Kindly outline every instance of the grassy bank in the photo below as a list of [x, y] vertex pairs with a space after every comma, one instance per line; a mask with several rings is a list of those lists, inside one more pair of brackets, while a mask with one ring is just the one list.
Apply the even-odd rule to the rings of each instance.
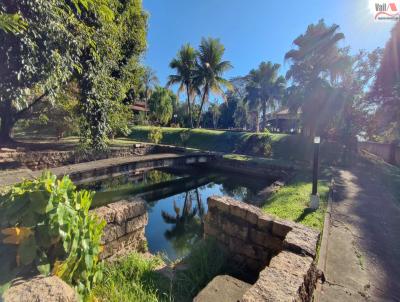
[[[229, 153], [233, 152], [237, 146], [246, 141], [250, 137], [254, 135], [261, 136], [267, 136], [267, 134], [262, 133], [258, 134], [247, 132], [238, 132], [214, 130], [202, 129], [172, 128], [163, 127], [162, 129], [163, 137], [160, 143], [165, 144], [183, 146], [197, 149]], [[129, 137], [135, 141], [148, 142], [148, 137], [151, 127], [143, 126], [137, 126], [133, 128]], [[286, 136], [285, 134], [271, 134], [272, 143], [278, 141]], [[186, 134], [187, 136], [186, 140], [182, 140], [182, 137]]]
[[[237, 151], [238, 146], [245, 146], [248, 139], [253, 136], [263, 137], [269, 135], [271, 147], [271, 158], [278, 160], [303, 162], [307, 162], [311, 161], [314, 150], [313, 142], [301, 135], [293, 135], [270, 133], [271, 134], [263, 133], [239, 132], [203, 129], [172, 128], [164, 127], [162, 129], [163, 137], [160, 143], [164, 144], [180, 146], [204, 150], [228, 153], [232, 153]], [[320, 159], [322, 163], [335, 164], [340, 163], [342, 158], [343, 150], [338, 144], [329, 142], [323, 142], [320, 147]], [[148, 138], [151, 128], [148, 126], [134, 126], [128, 139], [140, 142], [149, 142]]]
[[309, 208], [310, 197], [312, 186], [310, 177], [305, 174], [299, 174], [270, 198], [266, 202], [262, 208], [266, 212], [283, 219], [291, 220], [322, 231], [327, 203], [329, 188], [329, 183], [330, 171], [324, 171], [323, 180], [319, 181], [318, 188], [320, 199], [320, 207], [318, 210], [314, 211]]

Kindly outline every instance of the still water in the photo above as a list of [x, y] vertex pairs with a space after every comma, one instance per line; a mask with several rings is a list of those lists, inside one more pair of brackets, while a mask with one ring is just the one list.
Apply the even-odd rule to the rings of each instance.
[[81, 187], [97, 191], [94, 200], [94, 206], [99, 206], [103, 204], [123, 199], [130, 196], [139, 196], [148, 202], [148, 215], [149, 219], [145, 231], [148, 242], [148, 248], [151, 253], [162, 253], [169, 259], [173, 261], [187, 255], [196, 241], [202, 238], [204, 216], [207, 212], [207, 198], [212, 195], [226, 195], [245, 202], [253, 200], [259, 191], [270, 184], [271, 180], [256, 181], [250, 177], [231, 174], [227, 175], [219, 172], [190, 170], [179, 171], [165, 170], [153, 170], [136, 174], [131, 174], [83, 185]]

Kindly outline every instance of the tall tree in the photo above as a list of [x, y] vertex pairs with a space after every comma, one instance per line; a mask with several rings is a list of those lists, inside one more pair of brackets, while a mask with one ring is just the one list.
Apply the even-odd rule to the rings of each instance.
[[[82, 23], [78, 20], [78, 16], [72, 12], [72, 7], [67, 6], [61, 2], [51, 1], [34, 1], [23, 0], [19, 1], [1, 1], [0, 10], [2, 18], [0, 30], [0, 60], [1, 64], [0, 73], [0, 117], [1, 121], [0, 134], [0, 144], [6, 144], [12, 141], [11, 136], [11, 131], [16, 121], [27, 115], [32, 107], [36, 104], [42, 102], [45, 98], [53, 100], [62, 84], [66, 82], [74, 72], [74, 66], [78, 66], [80, 50], [87, 46], [82, 34], [86, 29]], [[22, 21], [24, 24], [23, 28], [18, 26]]]
[[274, 64], [269, 61], [267, 62], [261, 62], [258, 68], [251, 70], [247, 78], [253, 90], [252, 93], [256, 94], [259, 99], [262, 112], [262, 131], [266, 128], [267, 118], [267, 107], [274, 107], [275, 101], [280, 99], [283, 95], [285, 88], [286, 82], [283, 76], [278, 76], [278, 72], [281, 64]]
[[338, 45], [338, 42], [344, 39], [344, 34], [338, 32], [339, 26], [335, 24], [327, 26], [323, 19], [316, 24], [309, 25], [305, 33], [296, 38], [293, 42], [295, 48], [286, 53], [285, 60], [290, 60], [292, 64], [285, 77], [291, 80], [293, 84], [289, 89], [288, 102], [289, 107], [297, 112], [298, 108], [301, 107], [302, 111], [303, 133], [312, 136], [316, 133], [324, 130], [331, 119], [330, 105], [337, 100], [335, 93], [335, 86], [341, 78], [341, 71], [349, 64], [348, 57]]
[[375, 119], [379, 127], [377, 134], [383, 135], [385, 141], [400, 141], [400, 51], [400, 22], [397, 22], [391, 32], [391, 36], [384, 49], [383, 55], [380, 66], [376, 74], [376, 78], [373, 86], [370, 92], [370, 100], [377, 108]]
[[115, 110], [121, 109], [121, 115], [126, 110], [121, 106], [133, 84], [137, 86], [143, 70], [139, 59], [146, 48], [147, 14], [143, 11], [141, 0], [110, 0], [115, 18], [111, 19], [93, 19], [89, 15], [87, 22], [94, 22], [94, 28], [92, 38], [98, 49], [96, 54], [86, 48], [81, 57], [82, 67], [82, 72], [78, 77], [81, 90], [81, 112], [85, 118], [82, 121], [81, 142], [90, 149], [99, 150], [104, 150], [107, 146], [108, 137], [112, 131], [110, 120], [119, 121], [113, 115]]
[[152, 116], [152, 120], [156, 121], [157, 124], [161, 125], [165, 125], [171, 120], [173, 112], [173, 105], [176, 101], [177, 97], [173, 92], [165, 88], [159, 86], [155, 88], [155, 89], [150, 98], [149, 103], [149, 108]]
[[210, 92], [217, 95], [223, 95], [223, 88], [232, 89], [232, 84], [222, 76], [226, 71], [232, 68], [230, 61], [223, 61], [223, 57], [225, 49], [218, 39], [208, 38], [203, 38], [199, 47], [198, 58], [196, 65], [196, 73], [194, 79], [194, 83], [202, 89], [201, 96], [200, 110], [197, 121], [197, 127], [199, 127], [201, 120], [201, 114], [205, 103], [208, 99]]
[[193, 128], [193, 121], [191, 103], [191, 99], [197, 92], [198, 88], [193, 84], [194, 75], [196, 64], [196, 51], [190, 44], [186, 44], [182, 46], [177, 55], [169, 64], [170, 68], [175, 69], [177, 74], [168, 76], [167, 86], [170, 86], [174, 84], [179, 84], [178, 92], [185, 90], [187, 98], [187, 105], [188, 113], [190, 121], [190, 127]]
[[210, 113], [211, 111], [213, 125], [214, 129], [217, 128], [218, 125], [218, 121], [221, 114], [220, 108], [218, 104], [216, 103], [212, 103], [209, 109]]
[[143, 93], [145, 102], [147, 103], [151, 95], [152, 90], [159, 84], [159, 80], [154, 70], [153, 71], [150, 67], [146, 67], [144, 70], [142, 78], [143, 86]]

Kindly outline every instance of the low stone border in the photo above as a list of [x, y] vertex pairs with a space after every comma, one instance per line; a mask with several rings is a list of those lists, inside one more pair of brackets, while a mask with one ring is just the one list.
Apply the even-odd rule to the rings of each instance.
[[[317, 266], [318, 270], [323, 273], [325, 271], [326, 265], [327, 254], [329, 241], [328, 240], [331, 221], [331, 214], [333, 198], [335, 182], [333, 177], [330, 184], [328, 196], [328, 203], [327, 208], [324, 219], [324, 226], [322, 234], [322, 237], [320, 245], [318, 261]], [[322, 283], [318, 281], [314, 295], [314, 301], [316, 302], [320, 301], [320, 297], [322, 288]]]
[[208, 198], [208, 211], [205, 222], [205, 237], [214, 237], [223, 249], [227, 251], [231, 260], [238, 264], [246, 267], [259, 275], [257, 281], [244, 294], [241, 301], [245, 302], [262, 301], [311, 301], [317, 280], [318, 272], [315, 264], [316, 250], [320, 232], [296, 223], [275, 218], [264, 213], [261, 209], [227, 197], [219, 197], [213, 196]]
[[104, 248], [100, 255], [100, 259], [112, 260], [130, 252], [136, 251], [139, 252], [145, 252], [146, 241], [145, 234], [145, 227], [148, 222], [147, 210], [145, 201], [137, 198], [132, 198], [132, 199], [115, 202], [95, 209], [90, 211], [93, 214], [106, 221], [106, 225], [103, 231], [101, 242]]

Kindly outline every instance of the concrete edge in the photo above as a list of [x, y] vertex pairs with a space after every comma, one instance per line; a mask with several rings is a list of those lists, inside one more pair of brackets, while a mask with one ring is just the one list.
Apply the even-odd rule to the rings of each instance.
[[[328, 243], [329, 232], [331, 221], [331, 214], [333, 198], [334, 188], [335, 184], [334, 177], [332, 177], [331, 182], [329, 188], [328, 199], [328, 203], [327, 208], [324, 219], [324, 224], [321, 241], [317, 266], [317, 269], [324, 272], [326, 268], [326, 264], [328, 247], [329, 241]], [[322, 288], [322, 282], [317, 282], [316, 288], [314, 292], [313, 301], [315, 302], [319, 302], [321, 294]]]

